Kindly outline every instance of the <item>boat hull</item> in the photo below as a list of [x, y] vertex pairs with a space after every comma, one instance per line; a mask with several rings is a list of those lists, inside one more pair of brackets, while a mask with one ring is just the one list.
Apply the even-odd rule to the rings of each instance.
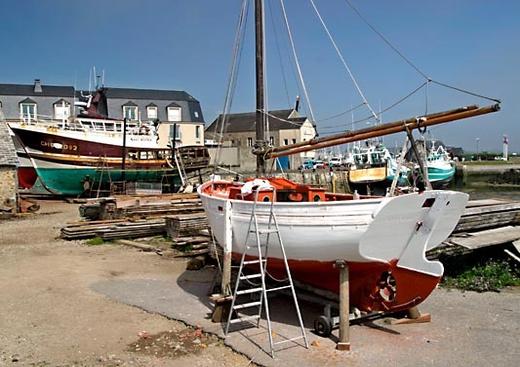
[[[361, 309], [368, 310], [400, 309], [405, 304], [417, 303], [425, 299], [438, 282], [443, 273], [442, 263], [426, 260], [425, 251], [439, 245], [454, 229], [469, 197], [465, 194], [447, 191], [429, 191], [421, 194], [410, 194], [401, 196], [358, 200], [311, 202], [275, 202], [273, 206], [286, 253], [291, 265], [291, 271], [295, 279], [322, 289], [338, 292], [338, 274], [332, 265], [337, 260], [344, 260], [352, 265], [352, 299], [356, 300], [353, 304]], [[237, 257], [246, 252], [246, 256], [255, 256], [256, 248], [247, 250], [245, 245], [254, 245], [254, 238], [248, 237], [249, 224], [254, 203], [250, 201], [226, 199], [224, 192], [211, 192], [210, 183], [206, 183], [198, 189], [213, 232], [218, 242]], [[380, 278], [387, 272], [391, 272], [395, 278], [399, 280], [398, 293], [403, 296], [388, 303], [379, 301], [374, 303], [366, 300], [369, 289], [376, 289]], [[274, 240], [269, 249], [269, 255], [272, 272], [276, 273], [282, 269], [282, 253]], [[258, 202], [256, 211], [260, 230], [267, 228], [270, 204]]]
[[93, 167], [68, 164], [62, 164], [33, 158], [37, 173], [44, 187], [52, 193], [56, 195], [65, 196], [79, 196], [92, 189], [97, 189], [98, 186], [105, 187], [111, 183], [116, 181], [139, 182], [162, 182], [163, 176], [168, 175], [170, 181], [175, 185], [179, 185], [180, 181], [175, 170], [162, 168], [138, 169], [129, 169]]

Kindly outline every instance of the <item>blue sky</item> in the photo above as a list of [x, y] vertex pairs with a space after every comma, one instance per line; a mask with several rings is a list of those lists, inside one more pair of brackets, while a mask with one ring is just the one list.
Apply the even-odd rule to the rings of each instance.
[[[200, 100], [207, 122], [211, 122], [222, 109], [240, 0], [197, 0], [183, 1], [161, 0], [91, 0], [82, 2], [62, 0], [2, 0], [0, 4], [2, 23], [0, 27], [0, 83], [31, 83], [34, 78], [41, 78], [45, 84], [74, 85], [79, 89], [88, 89], [89, 70], [94, 66], [99, 70], [104, 69], [108, 86], [186, 90]], [[441, 126], [431, 130], [432, 136], [448, 144], [475, 150], [477, 137], [481, 150], [501, 149], [502, 134], [510, 135], [510, 149], [520, 151], [520, 106], [518, 87], [520, 83], [520, 2], [512, 0], [495, 1], [475, 0], [400, 1], [352, 0], [365, 17], [422, 70], [433, 79], [501, 99], [503, 110], [499, 113]], [[421, 84], [423, 78], [405, 63], [358, 18], [343, 0], [314, 0], [370, 102], [376, 110], [388, 106]], [[321, 121], [361, 102], [308, 1], [304, 0], [285, 0], [291, 26], [311, 101], [322, 135], [349, 127], [350, 114], [326, 121]], [[266, 18], [269, 108], [287, 108], [299, 92], [289, 59], [288, 45], [282, 26], [278, 0], [269, 0]], [[233, 111], [254, 110], [253, 38], [251, 32], [246, 36]], [[432, 86], [428, 90], [428, 111], [443, 110], [474, 103], [484, 105], [491, 102]], [[426, 110], [425, 93], [421, 91], [401, 105], [383, 115], [385, 121], [422, 114]], [[401, 144], [401, 136], [385, 138], [388, 145]], [[361, 109], [355, 111], [354, 119], [365, 117], [368, 111]], [[273, 28], [274, 23], [280, 49], [278, 55]], [[252, 13], [247, 24], [252, 31]]]

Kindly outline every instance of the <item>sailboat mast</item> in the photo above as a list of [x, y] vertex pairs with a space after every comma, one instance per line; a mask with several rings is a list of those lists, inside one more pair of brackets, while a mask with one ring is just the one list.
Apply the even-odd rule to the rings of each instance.
[[[263, 9], [263, 0], [255, 0], [255, 21], [256, 65], [256, 139], [257, 149], [262, 151], [265, 147], [265, 135], [264, 112], [265, 107], [264, 92], [264, 32]], [[257, 163], [256, 172], [257, 177], [264, 176], [266, 172], [264, 154], [256, 154]]]

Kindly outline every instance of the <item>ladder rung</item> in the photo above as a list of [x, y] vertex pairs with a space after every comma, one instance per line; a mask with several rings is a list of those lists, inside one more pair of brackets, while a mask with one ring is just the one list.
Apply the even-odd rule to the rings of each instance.
[[265, 291], [268, 292], [276, 291], [284, 289], [291, 288], [291, 285], [288, 285], [284, 286], [274, 288], [268, 289]]
[[245, 294], [258, 292], [262, 291], [262, 288], [260, 287], [256, 288], [252, 288], [248, 289], [240, 290], [236, 292], [236, 295], [240, 295]]
[[260, 301], [256, 301], [254, 302], [246, 303], [238, 305], [236, 305], [232, 308], [235, 310], [243, 309], [253, 307], [262, 305]]
[[305, 337], [302, 335], [300, 336], [289, 339], [284, 340], [273, 343], [273, 345], [283, 344], [284, 343], [291, 342], [297, 340], [302, 339]]
[[249, 279], [258, 278], [262, 276], [262, 274], [260, 273], [256, 273], [258, 274], [244, 275], [239, 277], [240, 280], [244, 280]]
[[[275, 233], [279, 232], [275, 229], [266, 229], [262, 230], [258, 230], [259, 235], [260, 234], [264, 234]], [[258, 231], [253, 230], [250, 230], [251, 233], [256, 233]]]
[[264, 259], [260, 260], [254, 260], [244, 261], [243, 263], [244, 265], [251, 264], [257, 264], [261, 262], [259, 261], [265, 262], [266, 260], [267, 259]]
[[260, 315], [254, 315], [252, 316], [247, 316], [235, 319], [230, 320], [230, 322], [231, 324], [243, 322], [251, 320], [258, 320], [260, 317]]

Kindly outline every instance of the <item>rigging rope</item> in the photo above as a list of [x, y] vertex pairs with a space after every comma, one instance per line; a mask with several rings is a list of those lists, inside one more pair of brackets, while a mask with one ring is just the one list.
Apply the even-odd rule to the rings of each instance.
[[286, 77], [285, 76], [285, 70], [283, 64], [280, 47], [279, 43], [278, 34], [274, 21], [274, 17], [272, 9], [272, 7], [268, 1], [268, 6], [270, 14], [271, 25], [273, 29], [273, 31], [275, 42], [278, 58], [279, 63], [281, 71], [284, 88], [287, 100], [288, 106], [289, 108], [291, 105], [290, 97], [289, 95]]
[[379, 116], [375, 112], [369, 103], [352, 72], [336, 43], [324, 21], [313, 0], [310, 0], [310, 2], [323, 27], [329, 38], [336, 52], [352, 81], [358, 93], [361, 97], [364, 103], [367, 107], [375, 119], [379, 122]]
[[[406, 100], [416, 93], [425, 86], [429, 82], [425, 81], [421, 85], [417, 87], [405, 96], [401, 98], [381, 111], [380, 113], [384, 113], [388, 111]], [[359, 123], [368, 121], [374, 117], [370, 115], [358, 120], [354, 121], [351, 122], [351, 126]], [[338, 124], [333, 126], [326, 126], [320, 127], [321, 129], [325, 129], [338, 128]], [[344, 130], [339, 130], [342, 131]]]
[[300, 83], [304, 92], [305, 97], [308, 106], [311, 119], [311, 123], [314, 123], [316, 121], [314, 115], [312, 107], [307, 90], [303, 77], [295, 46], [286, 11], [284, 3], [284, 0], [280, 0], [281, 7], [290, 43], [293, 55], [297, 69]]
[[232, 61], [229, 74], [223, 110], [220, 120], [214, 130], [217, 131], [220, 123], [218, 146], [212, 173], [216, 173], [220, 159], [222, 148], [222, 143], [227, 124], [229, 120], [229, 111], [231, 107], [234, 95], [238, 72], [238, 68], [240, 63], [242, 48], [242, 43], [244, 39], [247, 20], [248, 6], [249, 2], [247, 0], [243, 0], [242, 6], [237, 25], [236, 32], [232, 54]]
[[319, 122], [321, 122], [334, 119], [335, 118], [339, 117], [348, 113], [352, 112], [361, 107], [364, 106], [364, 103], [361, 103], [356, 106], [349, 109], [340, 113], [327, 117], [319, 120]]
[[379, 31], [370, 23], [352, 3], [350, 0], [344, 0], [348, 5], [365, 24], [376, 34], [398, 55], [411, 67], [417, 72], [428, 82], [432, 82], [438, 85], [464, 93], [470, 95], [499, 103], [501, 103], [500, 99], [489, 97], [476, 93], [460, 88], [456, 87], [434, 80], [430, 77], [424, 72], [408, 58], [395, 46]]

